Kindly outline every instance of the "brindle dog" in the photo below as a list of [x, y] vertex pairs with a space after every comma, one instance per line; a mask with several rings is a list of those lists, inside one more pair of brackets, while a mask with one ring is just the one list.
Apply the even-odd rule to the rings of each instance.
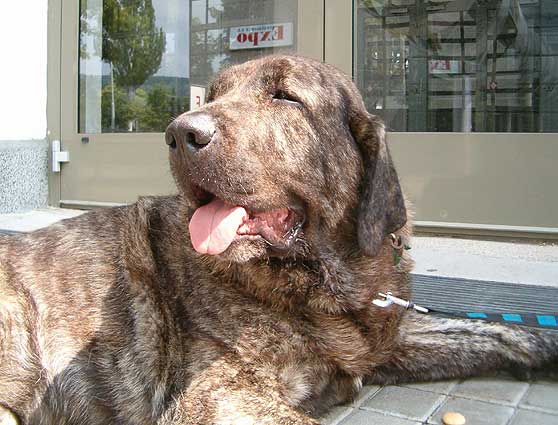
[[4, 424], [17, 419], [27, 424], [317, 424], [315, 417], [333, 405], [352, 399], [366, 380], [379, 384], [469, 376], [500, 368], [540, 368], [557, 362], [558, 338], [552, 333], [473, 321], [439, 319], [403, 311], [400, 307], [378, 308], [371, 302], [381, 290], [408, 299], [411, 261], [407, 254], [395, 265], [389, 234], [406, 239], [412, 234], [405, 203], [386, 143], [384, 124], [367, 112], [354, 84], [334, 67], [299, 57], [274, 56], [234, 66], [222, 72], [209, 88], [208, 102], [202, 109], [179, 116], [167, 129], [170, 163], [180, 194], [174, 197], [142, 198], [134, 205], [89, 213], [26, 235], [0, 238], [0, 401]]

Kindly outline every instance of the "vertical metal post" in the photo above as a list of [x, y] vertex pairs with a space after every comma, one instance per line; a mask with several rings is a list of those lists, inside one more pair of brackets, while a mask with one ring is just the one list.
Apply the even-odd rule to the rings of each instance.
[[414, 6], [409, 6], [409, 81], [407, 87], [409, 111], [408, 124], [407, 131], [428, 131], [427, 119], [428, 107], [428, 54], [427, 50], [428, 28], [428, 17], [425, 0], [416, 0]]
[[487, 7], [486, 0], [478, 0], [475, 13], [476, 26], [476, 52], [477, 56], [476, 67], [476, 76], [477, 80], [475, 98], [474, 127], [474, 132], [483, 132], [487, 130], [487, 117], [486, 113], [487, 103], [487, 71], [488, 49], [488, 36]]

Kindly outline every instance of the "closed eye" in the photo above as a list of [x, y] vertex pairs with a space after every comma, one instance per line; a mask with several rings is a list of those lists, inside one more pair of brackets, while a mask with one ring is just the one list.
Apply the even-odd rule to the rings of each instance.
[[277, 90], [274, 95], [272, 101], [274, 103], [282, 104], [300, 107], [302, 106], [302, 104], [298, 99], [282, 90]]

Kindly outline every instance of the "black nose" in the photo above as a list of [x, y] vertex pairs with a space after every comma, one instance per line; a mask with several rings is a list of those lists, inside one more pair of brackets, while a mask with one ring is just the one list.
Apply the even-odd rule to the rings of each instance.
[[210, 144], [214, 138], [216, 131], [215, 123], [212, 117], [205, 113], [194, 113], [182, 114], [177, 118], [167, 127], [165, 137], [166, 143], [173, 149], [177, 148], [177, 144], [184, 144], [188, 149], [198, 150], [203, 148]]

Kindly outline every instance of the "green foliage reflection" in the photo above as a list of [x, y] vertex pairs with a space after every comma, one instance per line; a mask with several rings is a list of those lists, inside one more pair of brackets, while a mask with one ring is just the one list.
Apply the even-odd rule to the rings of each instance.
[[102, 59], [112, 65], [115, 83], [119, 86], [128, 88], [128, 92], [131, 93], [145, 82], [148, 78], [156, 73], [160, 67], [163, 54], [165, 50], [165, 34], [162, 28], [157, 28], [155, 22], [155, 15], [151, 0], [105, 0], [103, 4], [103, 28]]
[[188, 83], [182, 78], [155, 76], [161, 65], [166, 46], [165, 31], [156, 25], [155, 12], [151, 0], [104, 0], [102, 11], [102, 36], [101, 59], [110, 66], [110, 75], [103, 78], [103, 87], [101, 96], [102, 132], [122, 132], [127, 131], [162, 132], [173, 118], [186, 109], [189, 99], [185, 97], [186, 87], [177, 87]]

